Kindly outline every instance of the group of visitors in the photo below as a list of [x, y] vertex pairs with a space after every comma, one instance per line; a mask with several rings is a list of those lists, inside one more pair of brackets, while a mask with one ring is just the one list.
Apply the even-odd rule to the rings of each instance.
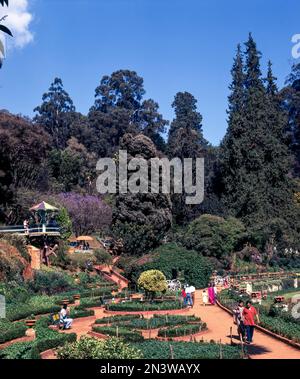
[[183, 299], [184, 305], [190, 307], [194, 308], [193, 307], [195, 303], [195, 294], [196, 288], [187, 284], [186, 284], [183, 289], [181, 294]]
[[256, 309], [252, 304], [250, 300], [246, 302], [245, 306], [243, 300], [240, 300], [237, 305], [238, 306], [234, 309], [233, 316], [234, 322], [237, 326], [238, 335], [241, 340], [248, 344], [252, 344], [255, 326], [255, 320], [258, 324], [260, 322], [258, 313]]

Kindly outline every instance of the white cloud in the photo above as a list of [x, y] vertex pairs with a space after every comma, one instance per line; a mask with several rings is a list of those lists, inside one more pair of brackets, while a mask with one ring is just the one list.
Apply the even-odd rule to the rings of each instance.
[[33, 35], [30, 29], [30, 24], [33, 20], [33, 16], [29, 9], [29, 0], [9, 0], [9, 7], [1, 7], [0, 12], [1, 17], [7, 14], [7, 17], [4, 23], [13, 33], [13, 39], [9, 38], [9, 45], [21, 48], [25, 46], [29, 43], [33, 41]]

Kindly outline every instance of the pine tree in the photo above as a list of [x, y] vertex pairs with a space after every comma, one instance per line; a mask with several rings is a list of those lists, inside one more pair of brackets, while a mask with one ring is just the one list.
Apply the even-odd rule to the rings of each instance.
[[291, 73], [288, 77], [286, 81], [286, 87], [282, 90], [280, 94], [282, 100], [283, 108], [287, 111], [288, 115], [288, 122], [287, 133], [289, 141], [289, 145], [290, 149], [294, 156], [293, 173], [295, 177], [300, 177], [300, 63], [293, 65]]
[[[209, 146], [203, 135], [202, 128], [202, 115], [197, 110], [197, 101], [192, 94], [185, 92], [180, 92], [176, 94], [172, 107], [175, 109], [175, 118], [171, 124], [169, 132], [167, 151], [169, 158], [179, 158], [182, 160], [185, 158], [193, 158], [195, 163], [196, 158], [204, 157], [206, 148]], [[186, 205], [186, 193], [181, 194], [173, 194], [172, 197], [173, 213], [176, 223], [183, 224], [191, 218], [194, 206]]]
[[230, 90], [228, 112], [228, 127], [227, 132], [221, 144], [220, 153], [220, 159], [221, 163], [220, 172], [220, 180], [222, 184], [222, 193], [223, 201], [227, 209], [231, 208], [232, 204], [237, 203], [239, 195], [236, 188], [242, 186], [243, 170], [243, 145], [242, 141], [245, 133], [245, 120], [244, 116], [245, 98], [245, 89], [244, 84], [245, 80], [243, 68], [243, 59], [240, 45], [238, 45], [235, 60], [231, 72], [232, 78], [232, 82], [229, 87]]
[[63, 84], [61, 79], [55, 78], [53, 83], [51, 85], [48, 92], [44, 94], [42, 98], [43, 102], [42, 104], [34, 109], [37, 114], [34, 119], [34, 122], [44, 127], [48, 133], [52, 136], [53, 140], [54, 148], [65, 148], [70, 135], [69, 126], [72, 120], [72, 117], [75, 111], [75, 108], [69, 94], [64, 89]]
[[255, 42], [250, 33], [246, 46], [244, 71], [240, 49], [239, 47], [232, 71], [233, 80], [230, 87], [231, 93], [229, 100], [229, 126], [221, 148], [221, 171], [223, 186], [223, 200], [229, 213], [244, 220], [249, 225], [260, 225], [269, 221], [271, 217], [284, 217], [284, 212], [292, 201], [291, 184], [288, 179], [289, 157], [284, 138], [285, 115], [280, 105], [277, 90], [270, 63], [269, 64], [265, 88], [260, 69], [260, 53], [257, 49]]

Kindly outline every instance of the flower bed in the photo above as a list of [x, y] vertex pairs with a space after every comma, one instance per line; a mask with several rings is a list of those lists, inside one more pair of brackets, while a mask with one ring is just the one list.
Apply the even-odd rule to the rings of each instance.
[[18, 338], [24, 337], [27, 329], [26, 325], [22, 322], [13, 323], [8, 320], [4, 319], [0, 319], [0, 342], [1, 344]]
[[131, 320], [125, 323], [127, 328], [136, 329], [155, 329], [166, 326], [173, 326], [181, 324], [188, 324], [193, 322], [197, 322], [201, 321], [200, 318], [193, 316], [168, 315], [167, 315], [154, 315], [153, 317], [148, 319], [144, 318], [139, 318]]
[[205, 323], [200, 323], [196, 324], [191, 324], [176, 326], [159, 329], [158, 333], [158, 337], [170, 338], [174, 337], [187, 336], [199, 333], [202, 331], [206, 330], [207, 328]]
[[97, 324], [114, 324], [114, 323], [130, 321], [135, 319], [139, 319], [141, 316], [137, 314], [138, 315], [132, 315], [128, 314], [130, 315], [118, 315], [110, 316], [99, 319], [98, 319], [94, 322]]
[[179, 301], [171, 301], [147, 303], [140, 302], [136, 302], [132, 301], [133, 302], [128, 302], [115, 304], [111, 304], [106, 306], [106, 310], [113, 311], [139, 312], [148, 311], [172, 310], [173, 310], [185, 308], [181, 302]]
[[128, 342], [139, 342], [144, 340], [144, 338], [140, 332], [130, 330], [130, 329], [124, 327], [112, 326], [100, 326], [94, 325], [92, 329], [93, 331], [104, 335], [113, 336], [117, 336], [127, 341]]
[[171, 359], [171, 351], [170, 346], [172, 346], [173, 354], [173, 359], [219, 359], [221, 353], [223, 359], [241, 359], [241, 351], [239, 347], [237, 347], [226, 345], [221, 345], [221, 349], [219, 344], [198, 342], [182, 342], [172, 341], [171, 343], [167, 341], [147, 340], [141, 343], [135, 343], [132, 345], [142, 352], [144, 359]]

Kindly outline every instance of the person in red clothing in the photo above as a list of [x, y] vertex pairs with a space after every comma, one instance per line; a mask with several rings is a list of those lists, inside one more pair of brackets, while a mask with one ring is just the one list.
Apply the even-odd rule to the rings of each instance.
[[246, 329], [246, 334], [247, 338], [246, 343], [251, 344], [253, 341], [253, 337], [255, 325], [255, 318], [258, 324], [260, 322], [258, 313], [257, 312], [256, 308], [252, 305], [251, 301], [247, 301], [246, 303], [246, 307], [244, 308], [243, 313], [244, 325]]

